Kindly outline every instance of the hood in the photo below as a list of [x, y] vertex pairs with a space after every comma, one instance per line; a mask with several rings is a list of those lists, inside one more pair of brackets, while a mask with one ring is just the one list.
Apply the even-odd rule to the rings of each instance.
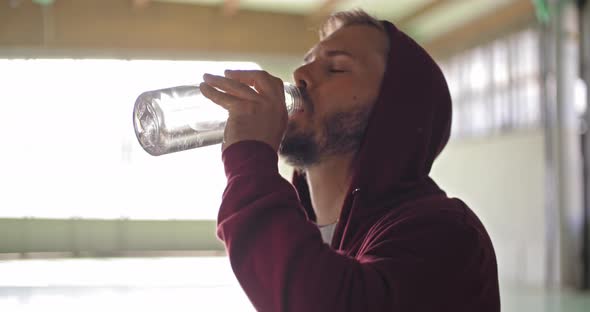
[[[390, 51], [378, 98], [373, 108], [361, 146], [353, 164], [353, 176], [348, 195], [344, 202], [340, 220], [380, 213], [384, 209], [391, 209], [405, 202], [440, 193], [444, 194], [429, 176], [434, 161], [446, 145], [450, 135], [452, 110], [450, 94], [444, 77], [439, 67], [423, 48], [389, 22], [383, 21], [390, 40]], [[299, 194], [301, 202], [309, 218], [315, 221], [315, 215], [312, 209], [308, 186], [303, 174], [296, 171], [292, 181]], [[351, 212], [353, 203], [357, 201], [361, 203], [356, 210]]]

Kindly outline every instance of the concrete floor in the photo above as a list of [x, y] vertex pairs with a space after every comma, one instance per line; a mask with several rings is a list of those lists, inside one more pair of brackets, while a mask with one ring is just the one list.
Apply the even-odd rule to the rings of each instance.
[[[46, 311], [58, 306], [60, 311], [118, 311], [162, 311], [174, 304], [174, 311], [254, 311], [232, 273], [226, 257], [204, 257], [202, 258], [147, 258], [85, 259], [0, 261], [0, 311], [20, 312], [25, 311]], [[502, 311], [590, 312], [590, 293], [568, 292], [548, 292], [503, 285], [502, 290]]]
[[562, 291], [554, 291], [550, 292], [538, 289], [523, 288], [512, 286], [503, 286], [501, 289], [502, 311], [528, 311], [551, 312], [590, 312], [590, 292]]

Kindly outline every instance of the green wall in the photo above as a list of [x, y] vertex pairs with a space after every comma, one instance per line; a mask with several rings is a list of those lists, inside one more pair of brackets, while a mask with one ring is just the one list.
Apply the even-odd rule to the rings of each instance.
[[452, 141], [434, 165], [432, 174], [436, 181], [448, 192], [449, 196], [461, 198], [475, 211], [486, 227], [493, 241], [497, 255], [500, 276], [505, 280], [516, 283], [537, 286], [542, 286], [544, 282], [546, 261], [545, 212], [545, 190], [544, 139], [541, 131], [529, 131], [475, 140], [462, 140]]

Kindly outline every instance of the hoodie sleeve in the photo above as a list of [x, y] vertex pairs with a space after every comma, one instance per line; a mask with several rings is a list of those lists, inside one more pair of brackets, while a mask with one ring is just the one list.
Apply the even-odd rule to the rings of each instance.
[[[438, 228], [427, 221], [425, 230], [406, 235], [398, 232], [393, 240], [388, 230], [374, 234], [375, 239], [368, 245], [363, 247], [363, 255], [352, 258], [335, 251], [322, 241], [320, 232], [315, 225], [307, 220], [300, 206], [296, 192], [290, 183], [279, 175], [277, 165], [278, 157], [271, 147], [261, 142], [253, 141], [243, 141], [228, 147], [222, 155], [228, 180], [218, 217], [217, 235], [225, 244], [233, 270], [239, 282], [256, 309], [261, 312], [296, 311], [340, 311], [430, 311], [440, 309], [443, 303], [448, 303], [454, 295], [446, 291], [443, 282], [457, 282], [462, 276], [449, 276], [447, 280], [437, 270], [438, 265], [423, 265], [430, 259], [438, 259], [448, 272], [454, 271], [445, 260], [450, 254], [454, 258], [470, 258], [459, 241], [471, 244], [464, 233]], [[424, 248], [418, 248], [420, 237], [439, 237], [440, 241], [433, 242]], [[452, 304], [454, 311], [464, 311], [459, 306]], [[455, 241], [451, 249], [445, 240]]]

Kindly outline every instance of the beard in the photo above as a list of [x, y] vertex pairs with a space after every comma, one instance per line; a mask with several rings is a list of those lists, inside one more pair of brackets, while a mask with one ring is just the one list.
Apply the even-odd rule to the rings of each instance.
[[293, 122], [289, 122], [282, 142], [279, 148], [279, 153], [285, 160], [289, 164], [298, 169], [304, 169], [320, 163], [324, 160], [333, 156], [346, 154], [357, 151], [360, 147], [367, 125], [370, 113], [370, 106], [361, 106], [352, 111], [346, 112], [337, 112], [325, 117], [322, 123], [323, 126], [319, 132], [313, 129], [299, 129], [297, 125]]

